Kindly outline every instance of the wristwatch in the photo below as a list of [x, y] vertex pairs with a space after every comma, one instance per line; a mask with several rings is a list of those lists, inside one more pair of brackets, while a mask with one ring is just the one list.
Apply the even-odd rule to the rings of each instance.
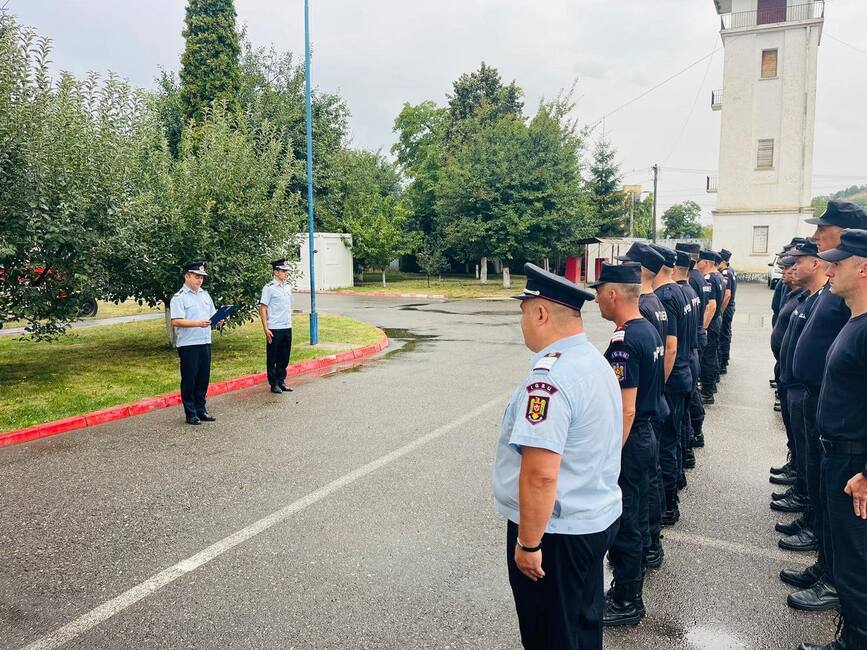
[[529, 553], [533, 553], [541, 550], [541, 539], [539, 544], [533, 547], [529, 547], [524, 545], [518, 538], [516, 545], [523, 551]]

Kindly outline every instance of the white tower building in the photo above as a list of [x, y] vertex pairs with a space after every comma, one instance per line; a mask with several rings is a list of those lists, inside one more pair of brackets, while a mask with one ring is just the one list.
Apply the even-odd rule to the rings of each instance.
[[816, 95], [817, 57], [824, 19], [824, 0], [713, 0], [721, 19], [721, 36], [724, 48], [724, 87], [712, 95], [712, 109], [721, 111], [721, 132], [718, 179], [708, 178], [708, 192], [717, 192], [717, 205], [713, 221], [713, 249], [727, 248], [733, 252], [732, 264], [740, 273], [763, 273], [775, 252], [793, 236], [813, 233], [813, 228], [803, 222], [811, 213], [812, 189], [811, 185]]

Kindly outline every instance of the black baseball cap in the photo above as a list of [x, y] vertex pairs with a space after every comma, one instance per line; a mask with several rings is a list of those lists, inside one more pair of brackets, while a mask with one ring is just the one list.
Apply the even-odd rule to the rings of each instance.
[[646, 268], [653, 273], [658, 273], [665, 262], [663, 256], [648, 244], [640, 242], [634, 242], [625, 255], [616, 257], [617, 260], [627, 262], [635, 262]]
[[808, 238], [805, 242], [794, 247], [788, 251], [788, 255], [794, 257], [810, 256], [817, 257], [819, 256], [818, 243], [814, 240]]
[[607, 283], [634, 284], [641, 284], [641, 268], [639, 264], [635, 263], [614, 264], [603, 260], [602, 267], [599, 279], [588, 286], [592, 288], [596, 288], [601, 285]]
[[585, 302], [595, 300], [594, 294], [578, 286], [565, 278], [545, 270], [531, 263], [526, 263], [524, 267], [526, 278], [526, 287], [523, 294], [513, 297], [519, 300], [524, 300], [536, 298], [542, 298], [579, 311]]
[[863, 229], [867, 228], [867, 211], [861, 206], [852, 202], [836, 200], [832, 200], [828, 202], [826, 210], [820, 217], [808, 219], [804, 220], [808, 223], [820, 226], [836, 226], [849, 229]]
[[724, 249], [721, 249], [719, 253], [722, 260], [727, 262], [731, 259], [732, 253], [732, 252], [728, 250], [723, 248]]
[[675, 264], [677, 267], [690, 268], [694, 265], [694, 260], [690, 256], [689, 252], [681, 249], [676, 251], [676, 260]]
[[688, 253], [695, 254], [699, 254], [701, 250], [701, 245], [698, 243], [679, 242], [675, 244], [675, 251], [684, 251]]
[[711, 261], [717, 264], [723, 260], [718, 253], [712, 250], [701, 250], [699, 254], [699, 259]]
[[677, 256], [676, 251], [668, 247], [656, 244], [649, 244], [653, 249], [663, 257], [665, 266], [671, 268], [675, 266]]
[[778, 263], [781, 267], [788, 268], [794, 265], [795, 261], [796, 261], [795, 257], [789, 256], [791, 255], [786, 255], [780, 259]]
[[184, 265], [183, 269], [185, 274], [188, 273], [192, 273], [203, 276], [207, 276], [208, 275], [205, 270], [205, 266], [204, 262], [200, 261], [196, 261], [194, 262], [190, 262]]
[[818, 257], [826, 261], [835, 262], [854, 256], [867, 257], [867, 230], [859, 229], [845, 229], [841, 234], [841, 242], [837, 247], [824, 252], [818, 253]]

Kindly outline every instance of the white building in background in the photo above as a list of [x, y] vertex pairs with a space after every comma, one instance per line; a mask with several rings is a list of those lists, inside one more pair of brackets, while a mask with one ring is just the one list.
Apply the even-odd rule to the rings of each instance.
[[813, 233], [813, 228], [803, 222], [811, 215], [812, 175], [816, 95], [817, 58], [824, 19], [824, 2], [819, 0], [713, 0], [721, 19], [721, 34], [724, 50], [724, 87], [712, 95], [712, 109], [722, 111], [718, 179], [708, 178], [708, 192], [718, 192], [713, 222], [713, 249], [727, 248], [733, 252], [732, 264], [740, 272], [765, 272], [774, 253], [794, 236]]
[[[353, 273], [352, 238], [351, 234], [329, 233], [314, 233], [315, 282], [317, 290], [327, 290], [352, 287], [354, 278]], [[309, 235], [305, 232], [299, 239], [299, 260], [293, 285], [295, 289], [306, 291], [310, 290], [309, 267]]]

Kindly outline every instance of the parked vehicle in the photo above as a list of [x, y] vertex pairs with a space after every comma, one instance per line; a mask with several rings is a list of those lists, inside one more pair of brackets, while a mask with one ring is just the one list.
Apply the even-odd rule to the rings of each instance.
[[[98, 304], [95, 298], [88, 296], [81, 296], [79, 299], [79, 317], [95, 317], [98, 311]], [[33, 281], [43, 275], [43, 267], [33, 267], [29, 278], [23, 276], [18, 278], [18, 283], [22, 284], [28, 281]], [[0, 266], [0, 282], [4, 281], [4, 269]], [[62, 293], [57, 296], [58, 300], [66, 299], [67, 295]], [[0, 330], [3, 326], [3, 320], [0, 316]], [[52, 273], [49, 271], [48, 276]]]
[[767, 282], [769, 289], [773, 290], [782, 277], [782, 271], [779, 265], [779, 259], [776, 255], [773, 261], [767, 265], [771, 268], [768, 269]]

